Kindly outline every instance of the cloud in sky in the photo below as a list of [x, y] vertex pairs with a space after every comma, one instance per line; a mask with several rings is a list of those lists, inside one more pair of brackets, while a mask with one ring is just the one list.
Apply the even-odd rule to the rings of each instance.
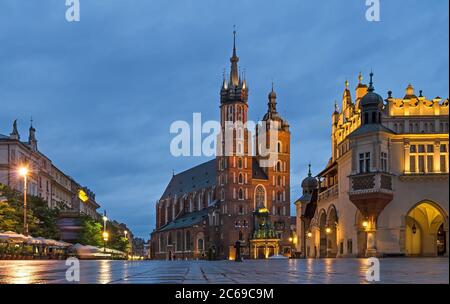
[[13, 119], [18, 118], [23, 137], [27, 129], [30, 115], [34, 117], [40, 150], [51, 158], [59, 168], [96, 192], [101, 208], [107, 210], [111, 217], [127, 223], [137, 235], [147, 238], [154, 225], [154, 203], [162, 193], [174, 170], [179, 172], [205, 160], [205, 158], [173, 158], [169, 152], [170, 136], [169, 127], [174, 120], [192, 120], [192, 112], [201, 112], [205, 120], [218, 119], [220, 86], [223, 68], [229, 69], [233, 23], [238, 27], [238, 53], [241, 68], [245, 68], [250, 89], [250, 118], [255, 120], [264, 116], [271, 80], [275, 82], [279, 110], [291, 125], [292, 156], [291, 161], [291, 198], [296, 198], [300, 192], [299, 182], [306, 174], [309, 160], [316, 173], [324, 167], [330, 155], [330, 117], [335, 99], [340, 102], [346, 78], [354, 88], [359, 70], [366, 76], [373, 68], [376, 91], [385, 97], [388, 90], [392, 90], [395, 96], [401, 96], [407, 84], [411, 83], [429, 97], [448, 96], [449, 53], [448, 22], [448, 1], [381, 1], [381, 22], [367, 22], [365, 18], [365, 1], [258, 1], [254, 0], [228, 1], [187, 0], [183, 1], [143, 0], [126, 1], [81, 0], [81, 22], [68, 24], [65, 19], [65, 0], [36, 1], [2, 0], [0, 6], [0, 133], [9, 134]]

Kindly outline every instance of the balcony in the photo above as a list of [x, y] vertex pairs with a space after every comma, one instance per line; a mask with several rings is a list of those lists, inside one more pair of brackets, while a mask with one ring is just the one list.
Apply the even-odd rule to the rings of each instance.
[[350, 177], [350, 182], [351, 186], [349, 195], [358, 194], [375, 193], [380, 192], [389, 193], [393, 193], [393, 182], [392, 175], [387, 173], [377, 172], [372, 173], [367, 173], [352, 175]]
[[357, 174], [349, 176], [350, 180], [350, 185], [349, 198], [361, 212], [365, 216], [378, 216], [384, 208], [393, 198], [394, 191], [393, 182], [393, 175], [382, 172], [375, 172], [371, 173], [367, 173]]
[[318, 198], [319, 202], [320, 201], [330, 200], [338, 196], [338, 184], [336, 184], [319, 193]]

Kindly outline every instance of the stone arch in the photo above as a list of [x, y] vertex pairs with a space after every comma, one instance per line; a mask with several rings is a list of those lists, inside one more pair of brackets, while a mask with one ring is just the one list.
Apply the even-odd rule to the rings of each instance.
[[327, 257], [336, 257], [338, 249], [337, 244], [337, 233], [338, 219], [337, 210], [336, 208], [333, 204], [329, 206], [327, 214], [327, 222], [325, 230], [327, 242]]
[[360, 209], [356, 209], [355, 216], [355, 227], [357, 234], [356, 233], [357, 240], [356, 238], [357, 245], [356, 243], [357, 249], [357, 256], [359, 257], [363, 257], [366, 255], [367, 235], [365, 227], [363, 226], [363, 222], [367, 220], [366, 219], [363, 214], [358, 210]]
[[327, 215], [325, 209], [321, 209], [318, 214], [318, 218], [319, 236], [319, 256], [322, 257], [326, 257], [327, 253], [327, 239], [326, 235]]
[[334, 204], [331, 204], [328, 208], [326, 213], [327, 215], [327, 225], [331, 226], [332, 225], [336, 225], [336, 224], [338, 221], [338, 214], [337, 209]]
[[448, 255], [448, 216], [445, 210], [437, 203], [431, 200], [422, 200], [414, 205], [405, 215], [405, 255], [410, 256], [431, 256]]

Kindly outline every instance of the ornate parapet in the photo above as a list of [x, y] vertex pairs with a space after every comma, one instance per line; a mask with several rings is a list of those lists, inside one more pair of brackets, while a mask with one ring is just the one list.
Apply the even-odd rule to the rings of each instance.
[[374, 172], [372, 173], [367, 173], [357, 174], [349, 176], [350, 180], [350, 185], [349, 198], [361, 212], [364, 216], [377, 218], [380, 213], [384, 208], [393, 198], [394, 193], [393, 178], [392, 174], [381, 172]]

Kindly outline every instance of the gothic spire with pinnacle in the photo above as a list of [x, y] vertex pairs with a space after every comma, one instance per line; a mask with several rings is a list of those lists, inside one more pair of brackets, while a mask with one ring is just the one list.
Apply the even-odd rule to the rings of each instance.
[[236, 28], [234, 25], [233, 36], [233, 53], [231, 58], [230, 59], [231, 65], [230, 78], [230, 82], [233, 86], [237, 86], [239, 83], [239, 75], [238, 64], [239, 58], [236, 53]]

